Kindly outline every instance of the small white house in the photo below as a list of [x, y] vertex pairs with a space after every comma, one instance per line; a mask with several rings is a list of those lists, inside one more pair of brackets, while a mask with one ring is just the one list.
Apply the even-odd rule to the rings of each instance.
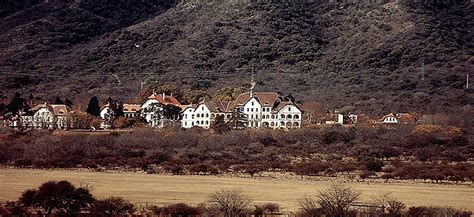
[[381, 120], [381, 123], [388, 124], [398, 124], [399, 121], [398, 120], [395, 114], [391, 113], [390, 114], [383, 116]]

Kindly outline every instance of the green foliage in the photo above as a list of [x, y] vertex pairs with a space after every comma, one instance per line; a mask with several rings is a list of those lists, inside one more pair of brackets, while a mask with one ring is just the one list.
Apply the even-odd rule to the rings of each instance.
[[87, 208], [96, 201], [88, 189], [82, 188], [76, 188], [70, 183], [66, 181], [61, 181], [57, 182], [53, 181], [50, 181], [43, 184], [36, 190], [28, 190], [23, 193], [19, 200], [24, 206], [29, 207], [40, 208], [45, 209], [48, 215], [55, 209], [59, 211], [63, 208], [66, 215], [73, 216], [79, 213], [82, 210], [80, 209]]
[[100, 116], [100, 107], [98, 98], [95, 96], [91, 98], [88, 104], [86, 111], [87, 113], [93, 116], [98, 117]]
[[114, 196], [101, 200], [96, 201], [91, 207], [90, 209], [90, 213], [95, 216], [119, 216], [131, 214], [135, 211], [135, 207], [131, 202], [127, 201], [120, 197], [112, 197]]

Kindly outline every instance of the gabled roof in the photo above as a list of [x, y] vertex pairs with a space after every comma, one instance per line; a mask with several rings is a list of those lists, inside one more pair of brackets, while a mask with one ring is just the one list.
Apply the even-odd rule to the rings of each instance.
[[[278, 100], [278, 94], [274, 92], [256, 92], [255, 91], [254, 96], [260, 102], [262, 106], [272, 106], [274, 102]], [[250, 92], [248, 92], [246, 93], [241, 94], [236, 98], [235, 103], [236, 101], [235, 106], [245, 105], [244, 104], [246, 103], [251, 99]]]
[[176, 98], [171, 95], [172, 96], [166, 96], [165, 94], [159, 95], [153, 94], [148, 97], [149, 101], [150, 100], [154, 99], [158, 101], [160, 103], [164, 105], [173, 105], [179, 107], [181, 106], [181, 104]]
[[41, 109], [41, 108], [45, 108], [49, 110], [54, 115], [63, 115], [67, 114], [72, 113], [72, 112], [71, 108], [66, 105], [62, 104], [52, 104], [42, 103], [44, 104], [39, 104], [32, 108], [30, 111], [35, 112]]
[[285, 106], [288, 105], [293, 105], [299, 109], [301, 110], [296, 104], [290, 101], [286, 101], [288, 102], [282, 102], [278, 103], [276, 107], [275, 106], [274, 111], [278, 112], [279, 111]]

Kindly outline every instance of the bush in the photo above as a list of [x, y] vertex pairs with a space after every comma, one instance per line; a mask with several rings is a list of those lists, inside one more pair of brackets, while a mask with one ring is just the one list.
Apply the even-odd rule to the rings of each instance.
[[184, 217], [189, 216], [199, 216], [203, 214], [204, 212], [202, 208], [203, 207], [193, 207], [188, 205], [184, 203], [178, 203], [174, 204], [168, 205], [164, 207], [152, 207], [153, 214], [160, 216], [180, 216]]
[[97, 201], [92, 205], [90, 209], [90, 213], [95, 216], [119, 216], [132, 214], [135, 212], [135, 208], [133, 204], [119, 197], [113, 197], [113, 196], [106, 199]]

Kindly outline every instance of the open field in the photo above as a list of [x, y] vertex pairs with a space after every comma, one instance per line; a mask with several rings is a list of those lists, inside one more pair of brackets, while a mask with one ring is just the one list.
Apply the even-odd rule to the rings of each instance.
[[[135, 203], [144, 204], [148, 203], [159, 204], [182, 202], [194, 204], [206, 201], [209, 194], [220, 189], [239, 188], [252, 197], [255, 203], [274, 202], [281, 204], [284, 211], [293, 211], [297, 209], [298, 200], [306, 195], [315, 195], [318, 191], [326, 188], [330, 185], [330, 181], [312, 181], [283, 179], [279, 180], [204, 176], [182, 176], [160, 175], [150, 175], [138, 173], [104, 173], [81, 171], [6, 169], [0, 169], [0, 200], [16, 200], [24, 190], [37, 187], [42, 183], [51, 180], [67, 180], [77, 185], [83, 185], [90, 184], [93, 194], [99, 198], [103, 198], [111, 195], [123, 197]], [[449, 206], [474, 211], [474, 187], [470, 186], [442, 185], [415, 183], [405, 182], [407, 183], [393, 183], [389, 184], [377, 183], [370, 184], [364, 183], [347, 183], [362, 193], [362, 201], [369, 201], [380, 193], [392, 192], [392, 196], [407, 204], [407, 206], [419, 205], [428, 206]]]

